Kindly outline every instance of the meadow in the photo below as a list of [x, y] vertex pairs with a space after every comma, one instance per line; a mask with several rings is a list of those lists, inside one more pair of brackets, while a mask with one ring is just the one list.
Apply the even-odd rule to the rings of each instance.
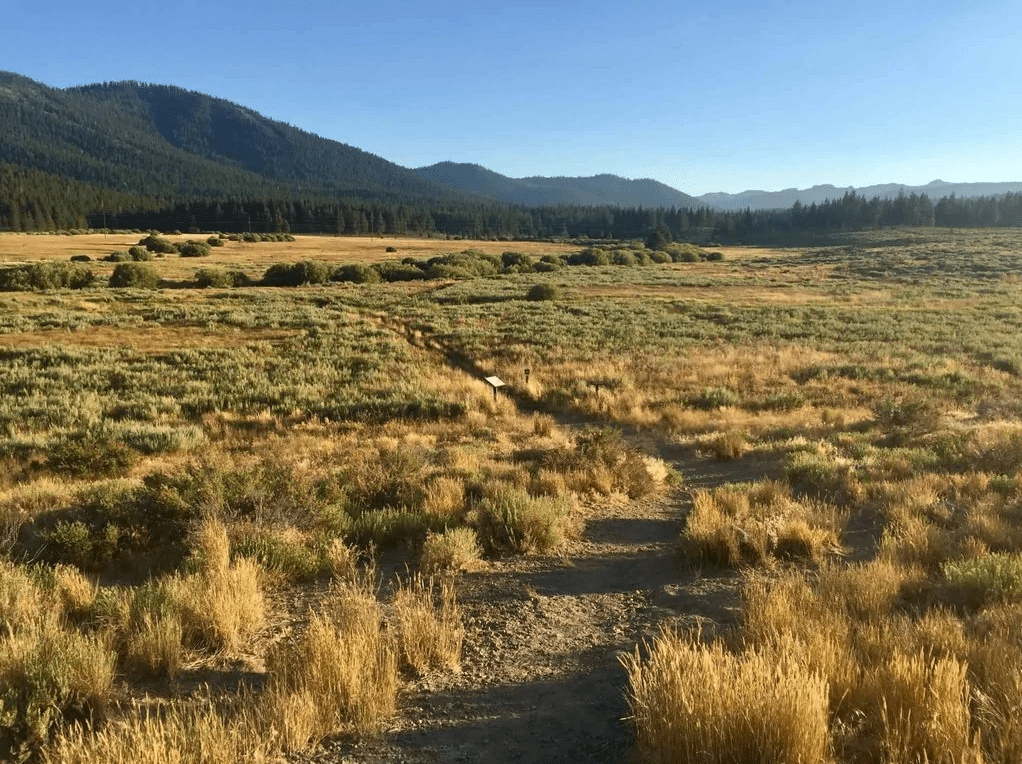
[[[0, 261], [17, 266], [87, 254], [96, 278], [83, 288], [0, 292], [0, 758], [48, 761], [234, 762], [311, 756], [323, 739], [378, 735], [401, 710], [402, 688], [414, 677], [457, 670], [464, 638], [457, 589], [494, 559], [550, 555], [580, 536], [602, 503], [679, 494], [686, 504], [684, 530], [675, 543], [680, 575], [727, 576], [741, 591], [742, 617], [711, 631], [652, 630], [624, 661], [636, 757], [648, 762], [1017, 762], [1022, 755], [1017, 696], [1022, 685], [1022, 397], [1022, 231], [897, 229], [827, 236], [795, 246], [713, 246], [653, 254], [636, 242], [470, 242], [312, 237], [257, 243], [226, 241], [199, 260], [171, 254], [145, 262], [162, 278], [158, 289], [113, 288], [106, 255], [138, 245], [139, 233], [0, 236]], [[317, 262], [334, 274], [343, 266], [399, 263], [404, 257], [422, 264], [415, 279], [272, 286], [258, 280], [277, 263]], [[776, 464], [779, 477], [688, 489], [685, 460], [737, 462], [752, 456]], [[210, 267], [247, 273], [247, 287], [195, 288], [194, 271]], [[481, 378], [495, 373], [509, 384], [496, 398]]]

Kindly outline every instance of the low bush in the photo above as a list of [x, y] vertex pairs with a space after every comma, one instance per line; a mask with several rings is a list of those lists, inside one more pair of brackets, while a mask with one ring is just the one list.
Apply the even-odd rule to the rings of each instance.
[[420, 556], [420, 567], [427, 572], [466, 571], [476, 568], [480, 563], [481, 549], [475, 531], [471, 528], [462, 526], [448, 529], [440, 533], [432, 532], [427, 534]]
[[263, 277], [263, 284], [269, 286], [299, 286], [309, 284], [323, 284], [330, 280], [332, 273], [332, 268], [329, 264], [315, 261], [303, 261], [292, 264], [275, 264], [266, 271]]
[[138, 245], [145, 247], [148, 251], [160, 254], [176, 254], [178, 251], [178, 247], [168, 240], [163, 238], [156, 234], [152, 234], [138, 241]]
[[545, 552], [557, 547], [564, 539], [569, 529], [571, 505], [567, 499], [560, 497], [534, 497], [520, 489], [500, 485], [492, 490], [491, 495], [484, 498], [470, 516], [470, 521], [475, 528], [483, 544], [489, 549], [499, 552]]
[[127, 474], [137, 460], [138, 453], [117, 440], [105, 434], [93, 432], [77, 432], [61, 436], [49, 445], [46, 451], [45, 467], [50, 471], [73, 478], [106, 477], [119, 477]]
[[948, 561], [942, 564], [942, 571], [946, 579], [958, 592], [956, 599], [978, 606], [1010, 599], [1018, 599], [1022, 594], [1022, 555], [1010, 553], [989, 553], [974, 559]]
[[105, 645], [102, 638], [65, 629], [57, 620], [50, 620], [16, 634], [0, 637], [0, 759], [19, 761], [30, 759], [59, 730], [74, 722], [97, 722], [103, 717], [112, 692], [115, 656]]
[[92, 257], [88, 255], [82, 254], [77, 255], [72, 255], [69, 261], [78, 263], [81, 262], [92, 262]]
[[691, 396], [686, 399], [686, 403], [691, 407], [703, 410], [711, 410], [721, 408], [727, 408], [737, 406], [740, 401], [738, 394], [725, 387], [716, 387], [714, 388], [706, 388], [701, 393]]
[[153, 259], [152, 254], [149, 250], [142, 246], [134, 245], [127, 250], [131, 260], [137, 262], [151, 261]]
[[379, 271], [370, 266], [358, 263], [344, 265], [336, 269], [331, 276], [331, 280], [340, 282], [363, 283], [373, 284], [374, 283], [379, 283], [382, 279]]
[[155, 289], [159, 285], [160, 279], [159, 273], [151, 266], [145, 264], [133, 263], [122, 263], [116, 266], [109, 280], [109, 286], [115, 288]]
[[383, 281], [388, 282], [397, 282], [423, 280], [427, 277], [424, 270], [414, 265], [404, 263], [386, 262], [374, 264], [373, 267], [378, 273]]
[[208, 243], [204, 242], [190, 240], [178, 246], [179, 253], [181, 257], [205, 257], [210, 255], [211, 247]]
[[552, 284], [536, 284], [530, 288], [525, 298], [531, 301], [550, 301], [559, 299], [561, 295], [560, 287]]
[[203, 268], [196, 271], [195, 276], [195, 285], [200, 288], [229, 288], [249, 286], [252, 280], [243, 272], [238, 270], [225, 271], [217, 268]]
[[211, 236], [206, 239], [206, 243], [211, 247], [220, 247], [225, 246], [224, 240], [218, 236]]
[[131, 262], [132, 258], [127, 251], [115, 251], [103, 258], [104, 262], [112, 262], [116, 263], [127, 262]]
[[95, 281], [92, 271], [78, 264], [55, 262], [42, 262], [0, 269], [0, 290], [11, 291], [38, 291], [56, 289], [81, 289], [89, 286]]

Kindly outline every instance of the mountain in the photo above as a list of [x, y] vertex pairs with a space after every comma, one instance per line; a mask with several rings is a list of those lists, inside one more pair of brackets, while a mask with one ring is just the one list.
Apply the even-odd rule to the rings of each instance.
[[419, 174], [357, 148], [323, 138], [259, 114], [235, 103], [175, 87], [127, 82], [107, 83], [67, 89], [51, 88], [17, 74], [0, 71], [0, 158], [8, 163], [110, 189], [121, 189], [152, 197], [209, 197], [299, 194], [398, 199], [465, 200], [463, 195], [428, 181]]
[[663, 184], [649, 179], [631, 180], [608, 174], [585, 177], [542, 177], [510, 178], [475, 164], [444, 162], [416, 169], [422, 177], [434, 183], [507, 203], [530, 207], [563, 205], [586, 206], [614, 205], [623, 207], [668, 208], [695, 208], [706, 206], [703, 202]]
[[792, 188], [774, 192], [750, 190], [734, 194], [715, 192], [702, 195], [697, 199], [717, 210], [772, 209], [788, 209], [797, 201], [804, 205], [819, 204], [829, 199], [834, 200], [842, 198], [846, 192], [853, 191], [860, 197], [890, 199], [896, 198], [899, 194], [925, 194], [934, 201], [953, 194], [960, 199], [984, 196], [995, 196], [1022, 191], [1022, 182], [990, 183], [948, 183], [938, 179], [922, 186], [908, 186], [901, 184], [882, 184], [857, 188], [851, 187], [839, 188], [832, 185], [819, 185], [803, 190]]

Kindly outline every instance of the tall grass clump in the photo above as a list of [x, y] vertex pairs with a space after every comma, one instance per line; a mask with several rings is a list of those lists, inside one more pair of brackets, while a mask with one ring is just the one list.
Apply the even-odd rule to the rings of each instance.
[[241, 713], [235, 719], [213, 705], [193, 706], [175, 705], [161, 712], [150, 712], [143, 715], [114, 721], [95, 731], [75, 726], [59, 736], [52, 745], [43, 750], [41, 760], [47, 764], [95, 764], [99, 762], [143, 764], [235, 764], [239, 762], [262, 762], [275, 760], [275, 746], [261, 735], [253, 713]]
[[311, 614], [307, 629], [295, 642], [278, 647], [269, 656], [269, 683], [262, 705], [267, 725], [280, 740], [285, 750], [306, 751], [324, 736], [337, 732], [372, 733], [395, 712], [398, 683], [398, 648], [392, 635], [385, 627], [381, 607], [365, 584], [341, 586], [318, 612]]
[[226, 529], [219, 521], [208, 520], [201, 524], [192, 543], [200, 569], [197, 574], [171, 580], [174, 594], [180, 604], [185, 641], [198, 647], [226, 653], [235, 653], [263, 624], [265, 605], [260, 585], [260, 571], [258, 563], [246, 557], [232, 562], [230, 558], [230, 544]]
[[807, 500], [794, 500], [786, 484], [768, 481], [755, 484], [733, 484], [696, 492], [687, 518], [680, 549], [683, 558], [691, 564], [736, 567], [770, 564], [773, 560], [798, 560], [818, 563], [828, 553], [838, 548], [838, 534], [844, 518], [834, 507]]
[[394, 605], [402, 654], [406, 663], [417, 673], [422, 674], [433, 668], [444, 668], [454, 670], [460, 668], [461, 648], [465, 632], [463, 627], [452, 581], [446, 578], [438, 579], [415, 576], [400, 585], [395, 596]]
[[751, 650], [734, 655], [718, 643], [705, 645], [666, 631], [654, 640], [645, 659], [637, 652], [623, 660], [629, 679], [628, 699], [637, 732], [637, 749], [642, 760], [649, 763], [708, 762], [715, 764], [825, 764], [831, 760], [828, 721], [828, 688], [824, 678], [805, 669], [795, 656]]

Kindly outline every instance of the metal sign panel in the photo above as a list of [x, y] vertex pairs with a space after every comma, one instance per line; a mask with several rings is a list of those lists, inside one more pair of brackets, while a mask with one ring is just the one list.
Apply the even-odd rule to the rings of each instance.
[[506, 385], [499, 377], [495, 376], [485, 377], [485, 381], [493, 387], [498, 388]]

